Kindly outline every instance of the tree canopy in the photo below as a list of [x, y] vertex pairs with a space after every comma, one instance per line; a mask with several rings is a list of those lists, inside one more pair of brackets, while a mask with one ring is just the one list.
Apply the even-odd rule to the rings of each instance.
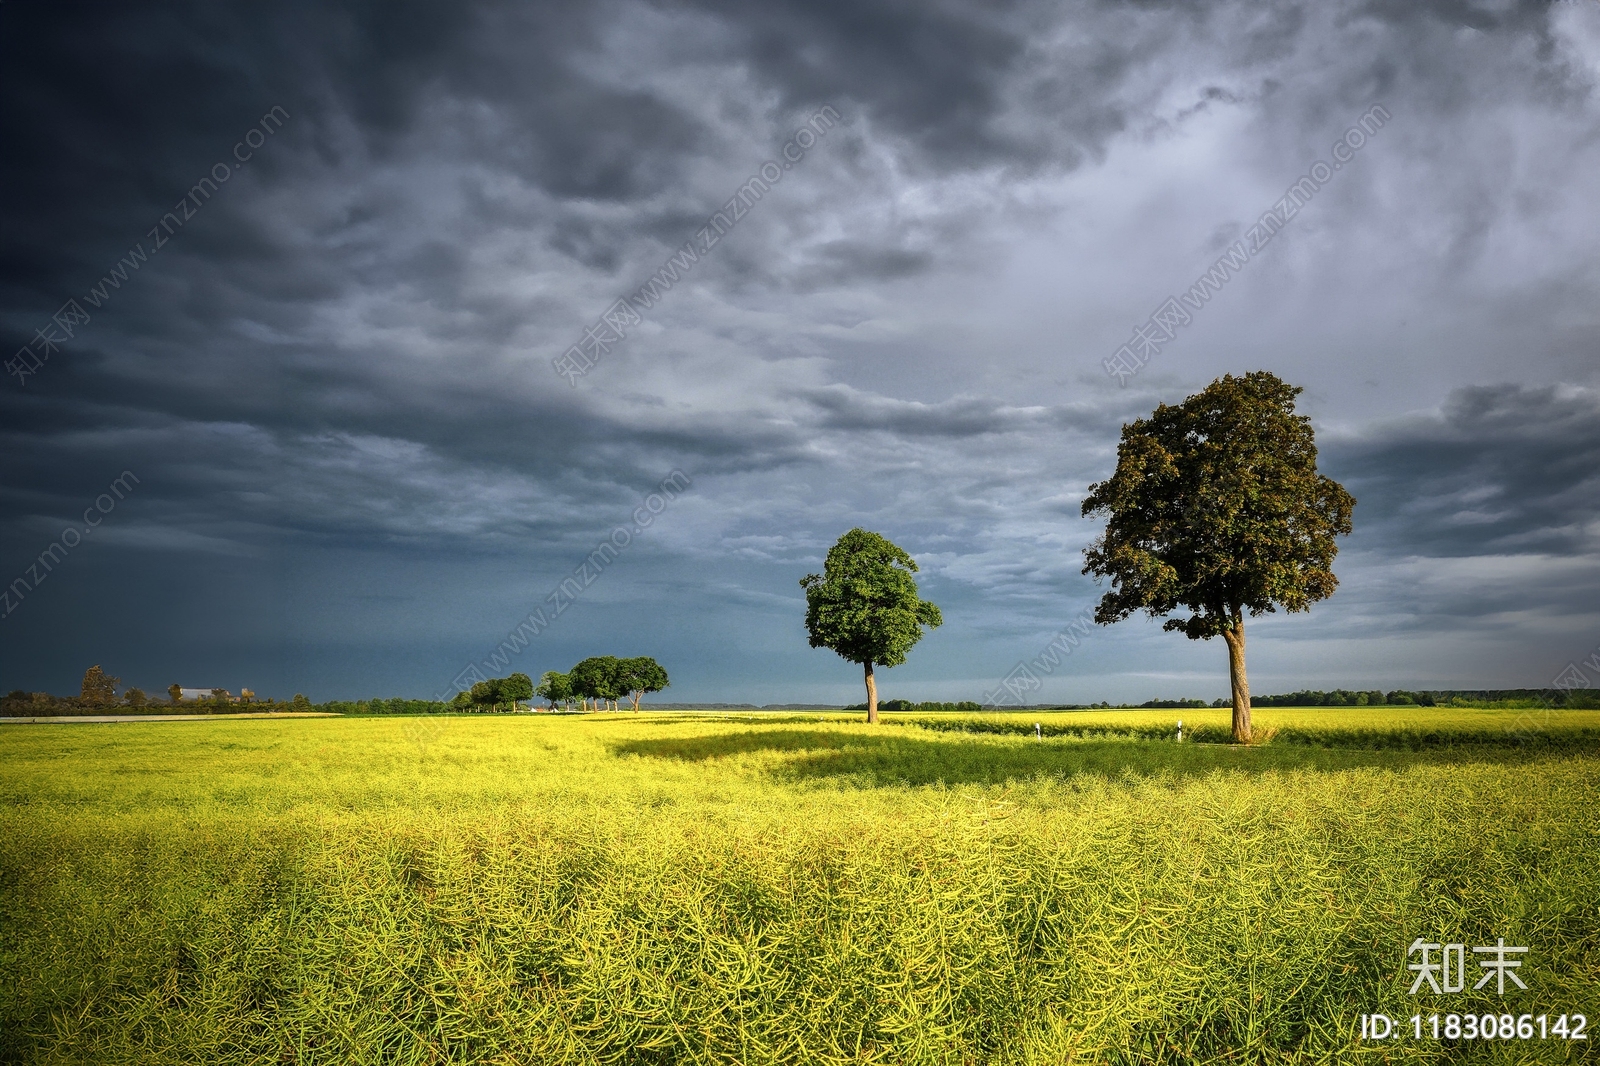
[[546, 671], [540, 678], [535, 694], [546, 701], [552, 710], [574, 698], [574, 694], [571, 679], [568, 674], [555, 671]]
[[892, 667], [903, 663], [909, 650], [923, 637], [923, 626], [933, 628], [943, 623], [938, 606], [921, 599], [914, 576], [918, 565], [905, 551], [877, 533], [855, 528], [841, 536], [825, 557], [823, 574], [810, 574], [799, 580], [807, 599], [806, 625], [811, 647], [828, 647], [846, 660], [864, 665], [869, 723], [879, 721], [874, 666]]
[[619, 680], [623, 689], [630, 697], [633, 711], [638, 712], [642, 695], [663, 690], [670, 685], [668, 674], [652, 657], [640, 656], [619, 660]]
[[80, 698], [84, 703], [97, 706], [106, 706], [116, 702], [115, 688], [121, 679], [107, 675], [98, 664], [87, 669], [82, 679]]
[[614, 656], [599, 656], [584, 659], [573, 667], [569, 673], [574, 694], [582, 700], [592, 700], [609, 702], [619, 700], [626, 694], [620, 660]]
[[1084, 573], [1112, 580], [1095, 613], [1096, 622], [1109, 625], [1141, 610], [1157, 618], [1185, 608], [1187, 616], [1168, 619], [1164, 626], [1197, 640], [1222, 635], [1229, 647], [1235, 739], [1247, 743], [1250, 737], [1248, 684], [1244, 667], [1244, 618], [1283, 609], [1298, 613], [1332, 594], [1338, 583], [1330, 567], [1337, 552], [1335, 536], [1350, 533], [1354, 499], [1336, 482], [1317, 471], [1314, 434], [1308, 418], [1295, 414], [1294, 397], [1303, 390], [1260, 370], [1240, 377], [1226, 375], [1176, 406], [1160, 405], [1152, 415], [1123, 426], [1114, 476], [1092, 486], [1082, 505], [1083, 515], [1107, 514], [1106, 531], [1086, 550]]
[[500, 682], [500, 699], [512, 703], [514, 708], [519, 700], [531, 700], [534, 695], [534, 685], [529, 675], [522, 672], [514, 672]]

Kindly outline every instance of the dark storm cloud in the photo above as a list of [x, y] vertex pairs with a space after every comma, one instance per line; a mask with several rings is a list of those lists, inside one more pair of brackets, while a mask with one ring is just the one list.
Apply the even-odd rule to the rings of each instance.
[[1383, 549], [1396, 554], [1446, 557], [1521, 554], [1573, 555], [1593, 552], [1600, 541], [1600, 394], [1591, 389], [1505, 385], [1458, 388], [1439, 412], [1381, 423], [1356, 439], [1341, 439], [1325, 445], [1327, 469], [1340, 471], [1340, 478], [1358, 498], [1360, 523], [1383, 526]]
[[[1084, 590], [1079, 549], [1094, 531], [1075, 514], [1084, 486], [1110, 471], [1118, 425], [1204, 382], [1202, 342], [1186, 337], [1150, 395], [1111, 390], [1097, 364], [1129, 323], [1098, 285], [1126, 285], [1140, 314], [1215, 236], [1249, 223], [1205, 188], [1281, 184], [1376, 100], [1396, 115], [1382, 142], [1324, 193], [1256, 276], [1322, 283], [1291, 255], [1401, 271], [1409, 288], [1484, 307], [1537, 340], [1560, 321], [1564, 351], [1593, 351], [1582, 268], [1551, 287], [1518, 260], [1504, 229], [1553, 255], [1575, 217], [1550, 183], [1526, 189], [1509, 126], [1541, 164], [1553, 144], [1582, 146], [1596, 128], [1580, 53], [1542, 5], [916, 4], [865, 3], [283, 4], [255, 7], [0, 4], [0, 185], [7, 197], [0, 257], [0, 341], [12, 352], [62, 304], [97, 283], [275, 105], [291, 117], [26, 386], [0, 390], [5, 544], [18, 556], [123, 468], [144, 479], [106, 544], [255, 559], [344, 573], [317, 550], [360, 552], [388, 596], [439, 584], [460, 558], [514, 560], [538, 590], [675, 467], [691, 472], [697, 486], [650, 535], [667, 563], [663, 599], [703, 616], [729, 558], [759, 562], [737, 602], [789, 604], [795, 580], [844, 528], [873, 523], [917, 546], [931, 578], [963, 589], [977, 631], [1004, 632], [1018, 603], [1045, 620]], [[1595, 552], [1594, 393], [1534, 385], [1463, 391], [1437, 412], [1383, 422], [1325, 442], [1325, 464], [1361, 498], [1347, 584], [1381, 612], [1431, 580], [1398, 568], [1494, 555], [1584, 561]], [[822, 105], [843, 117], [576, 390], [548, 365], [612, 302], [640, 285]], [[525, 608], [520, 584], [472, 577], [411, 607], [418, 626], [499, 628]], [[1405, 355], [1441, 382], [1487, 381], [1441, 339]], [[351, 597], [307, 582], [310, 607], [337, 634]], [[182, 564], [128, 563], [145, 589], [186, 581]], [[70, 633], [74, 612], [32, 601], [41, 634]], [[1483, 300], [1440, 279], [1492, 267]], [[1335, 278], [1322, 297], [1368, 312], [1358, 291]], [[1248, 344], [1259, 323], [1207, 321]], [[1016, 252], [1030, 240], [1050, 247], [1037, 262]], [[1353, 425], [1342, 393], [1325, 414]]]
[[1001, 85], [1004, 74], [1025, 56], [1030, 28], [1025, 5], [1010, 3], [969, 7], [955, 4], [868, 1], [864, 3], [838, 2], [814, 4], [787, 2], [755, 5], [717, 2], [695, 5], [728, 23], [763, 76], [781, 88], [789, 107], [804, 107], [816, 100], [845, 97], [869, 107], [872, 118], [925, 151], [934, 161], [955, 166], [985, 165], [997, 159], [1037, 158], [1041, 145], [1005, 133], [997, 124], [1005, 105]]

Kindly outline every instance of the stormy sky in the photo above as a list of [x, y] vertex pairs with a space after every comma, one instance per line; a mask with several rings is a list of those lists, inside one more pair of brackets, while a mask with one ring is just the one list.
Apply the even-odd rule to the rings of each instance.
[[[912, 552], [946, 621], [879, 682], [885, 698], [982, 699], [1103, 592], [1079, 571], [1097, 525], [1078, 516], [1088, 485], [1112, 472], [1119, 426], [1224, 374], [1267, 369], [1295, 384], [1318, 433], [1321, 467], [1359, 500], [1330, 601], [1250, 623], [1251, 688], [1541, 686], [1600, 640], [1600, 3], [785, 3], [79, 5], [11, 0], [0, 7], [0, 330], [9, 371], [0, 392], [0, 559], [10, 590], [0, 629], [0, 688], [71, 692], [91, 662], [151, 692], [175, 683], [317, 699], [442, 693], [539, 608], [549, 623], [497, 671], [563, 669], [588, 654], [655, 655], [674, 677], [662, 701], [859, 701], [859, 668], [806, 644], [800, 580], [851, 526], [878, 530]], [[1030, 698], [1081, 702], [1225, 694], [1226, 650], [1138, 619], [1093, 630]], [[1186, 296], [1145, 366], [1119, 383], [1105, 365], [1172, 298]], [[622, 546], [583, 579], [574, 575], [603, 541]], [[559, 361], [583, 345], [597, 360], [581, 375]], [[675, 470], [689, 487], [651, 498]]]

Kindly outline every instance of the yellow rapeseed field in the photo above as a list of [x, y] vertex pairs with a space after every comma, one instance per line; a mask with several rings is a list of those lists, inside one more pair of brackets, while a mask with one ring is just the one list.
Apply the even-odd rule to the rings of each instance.
[[[1257, 710], [1272, 741], [1256, 748], [1192, 741], [1225, 732], [1226, 710], [891, 717], [874, 729], [854, 715], [644, 713], [8, 726], [0, 734], [0, 1057], [9, 1062], [175, 1063], [893, 1063], [1578, 1061], [1590, 1045], [1559, 1040], [1361, 1043], [1360, 1015], [1442, 1011], [1582, 1012], [1600, 1021], [1600, 713], [1354, 708]], [[1524, 991], [1409, 997], [1406, 948], [1415, 939], [1525, 945]]]

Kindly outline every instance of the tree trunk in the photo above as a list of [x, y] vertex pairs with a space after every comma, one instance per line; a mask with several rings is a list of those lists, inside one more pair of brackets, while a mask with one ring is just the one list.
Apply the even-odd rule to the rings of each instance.
[[872, 661], [868, 660], [864, 664], [865, 683], [867, 694], [867, 700], [868, 724], [877, 724], [879, 720], [878, 713], [878, 699]]
[[1225, 630], [1223, 634], [1229, 650], [1230, 673], [1232, 704], [1232, 736], [1235, 743], [1248, 744], [1251, 739], [1251, 710], [1249, 689], [1246, 671], [1244, 617], [1241, 609], [1235, 616], [1231, 631]]

